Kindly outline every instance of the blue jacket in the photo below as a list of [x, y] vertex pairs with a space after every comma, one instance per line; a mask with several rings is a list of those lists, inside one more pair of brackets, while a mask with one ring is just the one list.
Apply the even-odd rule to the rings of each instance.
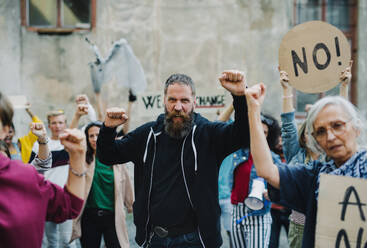
[[[185, 184], [187, 196], [196, 214], [200, 239], [203, 247], [216, 248], [220, 247], [222, 243], [220, 232], [220, 210], [218, 196], [218, 176], [220, 164], [225, 157], [242, 147], [249, 147], [249, 132], [246, 101], [245, 97], [233, 96], [233, 104], [235, 111], [235, 121], [230, 124], [209, 121], [197, 113], [194, 114], [192, 130], [183, 140], [180, 159], [183, 179]], [[102, 163], [109, 165], [125, 163], [131, 160], [134, 164], [134, 175], [135, 201], [133, 206], [134, 222], [136, 226], [136, 242], [141, 246], [146, 243], [150, 230], [149, 222], [150, 218], [150, 200], [154, 170], [156, 149], [159, 144], [156, 137], [164, 131], [164, 116], [163, 114], [155, 121], [144, 124], [128, 134], [122, 140], [115, 140], [116, 133], [115, 128], [101, 127], [97, 143], [97, 155]]]
[[[298, 139], [298, 133], [297, 126], [295, 120], [295, 112], [281, 113], [281, 120], [282, 124], [281, 129], [283, 146], [283, 150], [286, 161], [289, 165], [295, 165], [299, 163], [305, 164], [307, 153], [306, 149], [300, 147]], [[304, 165], [309, 166], [313, 165], [312, 164], [312, 158]], [[319, 160], [323, 161], [324, 157], [320, 155]]]
[[[224, 196], [229, 196], [225, 198], [230, 197], [233, 185], [234, 172], [238, 165], [248, 160], [250, 153], [248, 149], [239, 149], [233, 153], [228, 156], [223, 162], [220, 169], [219, 186], [220, 192], [219, 190], [220, 199], [224, 199]], [[257, 216], [265, 214], [269, 212], [271, 207], [271, 203], [265, 199], [263, 199], [264, 203], [264, 206], [261, 210], [251, 211], [251, 215]], [[252, 166], [250, 175], [249, 188], [249, 193], [250, 193], [252, 185], [254, 179], [258, 178], [256, 171], [255, 166]], [[281, 163], [280, 157], [276, 153], [271, 152], [274, 163], [277, 164]], [[264, 181], [266, 188], [267, 186], [266, 181]]]
[[[317, 193], [319, 189], [319, 174], [322, 173], [333, 174], [363, 178], [367, 178], [367, 153], [365, 150], [361, 150], [353, 155], [349, 160], [344, 163], [341, 167], [337, 168], [333, 160], [327, 162], [313, 161], [310, 165], [306, 166], [302, 164], [298, 166], [289, 166], [285, 164], [278, 165], [279, 170], [280, 186], [278, 190], [270, 185], [268, 190], [270, 199], [275, 202], [288, 207], [302, 213], [306, 216], [302, 245], [303, 248], [307, 248], [314, 247], [317, 215]], [[356, 171], [357, 175], [349, 175], [347, 171]], [[339, 174], [333, 173], [339, 170]], [[329, 168], [331, 170], [325, 170], [325, 168]]]

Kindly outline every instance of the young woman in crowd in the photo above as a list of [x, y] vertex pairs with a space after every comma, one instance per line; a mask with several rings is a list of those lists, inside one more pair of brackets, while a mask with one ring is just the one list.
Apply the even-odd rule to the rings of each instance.
[[[16, 141], [18, 142], [13, 142], [13, 138], [15, 134], [15, 128], [13, 123], [12, 122], [8, 133], [5, 139], [6, 144], [8, 145], [9, 151], [11, 155], [11, 159], [16, 160], [22, 160], [24, 164], [25, 163], [29, 163], [30, 161], [32, 150], [33, 145], [37, 140], [38, 137], [35, 135], [30, 131], [29, 130], [28, 134], [21, 137]], [[25, 109], [28, 114], [31, 118], [32, 119], [32, 123], [42, 123], [42, 121], [30, 111], [30, 103], [26, 109]]]
[[[101, 243], [102, 235], [107, 248], [124, 247], [129, 247], [129, 242], [126, 223], [125, 207], [130, 214], [132, 212], [133, 196], [133, 188], [125, 165], [107, 166], [100, 162], [96, 156], [96, 148], [99, 131], [103, 122], [96, 121], [88, 124], [84, 130], [87, 142], [86, 163], [88, 170], [86, 180], [85, 195], [86, 201], [81, 214], [73, 222], [72, 240], [80, 237], [82, 247], [92, 248], [94, 247], [99, 248]], [[128, 121], [119, 133], [118, 138], [123, 135], [127, 130], [129, 123]], [[82, 108], [79, 103], [77, 112]], [[78, 120], [73, 125], [78, 126]], [[129, 114], [132, 107], [128, 107]], [[129, 97], [129, 106], [132, 104]]]
[[100, 248], [102, 234], [107, 248], [124, 247], [129, 247], [129, 243], [125, 218], [124, 205], [130, 213], [132, 210], [133, 197], [132, 186], [128, 174], [124, 165], [107, 166], [100, 162], [96, 156], [96, 144], [99, 130], [102, 125], [102, 122], [91, 122], [85, 129], [85, 133], [87, 140], [86, 165], [88, 169], [86, 181], [85, 193], [86, 201], [82, 213], [74, 220], [72, 240], [80, 236], [82, 247], [93, 248], [93, 247]]

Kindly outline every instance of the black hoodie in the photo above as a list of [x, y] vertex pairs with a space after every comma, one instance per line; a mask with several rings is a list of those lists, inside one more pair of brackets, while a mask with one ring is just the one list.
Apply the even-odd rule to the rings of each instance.
[[[199, 236], [203, 247], [212, 248], [220, 247], [222, 243], [220, 232], [220, 209], [218, 201], [218, 174], [220, 165], [223, 159], [228, 155], [242, 147], [249, 147], [249, 131], [246, 100], [244, 96], [233, 96], [233, 103], [235, 111], [235, 121], [230, 124], [219, 122], [210, 122], [199, 114], [194, 113], [194, 122], [191, 132], [185, 137], [181, 150], [181, 166], [187, 194], [191, 204], [197, 216]], [[97, 143], [97, 156], [101, 162], [110, 165], [125, 163], [131, 161], [135, 164], [134, 173], [135, 199], [133, 207], [134, 221], [136, 228], [136, 242], [141, 246], [146, 243], [150, 229], [148, 225], [150, 216], [149, 210], [154, 166], [156, 146], [157, 146], [156, 137], [164, 131], [164, 113], [153, 122], [146, 123], [128, 134], [121, 140], [115, 140], [116, 132], [115, 128], [101, 127]]]

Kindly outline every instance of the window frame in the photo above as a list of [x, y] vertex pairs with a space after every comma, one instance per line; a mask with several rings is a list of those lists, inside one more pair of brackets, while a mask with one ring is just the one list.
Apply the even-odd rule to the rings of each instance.
[[[358, 12], [359, 0], [351, 0], [349, 4], [352, 8], [349, 8], [350, 14], [350, 25], [348, 30], [341, 30], [347, 38], [351, 40], [351, 59], [353, 60], [352, 73], [352, 78], [351, 82], [349, 86], [349, 98], [352, 103], [357, 106], [357, 97], [358, 65]], [[320, 20], [326, 22], [327, 4], [327, 0], [320, 0], [321, 16]], [[293, 27], [299, 24], [297, 20], [298, 18], [298, 0], [293, 0], [294, 5], [293, 10]], [[298, 112], [295, 107], [296, 113], [296, 118], [303, 119], [305, 118], [306, 114], [305, 112]], [[296, 107], [297, 104], [297, 96], [296, 91], [297, 90], [293, 89], [293, 93], [294, 97], [293, 100]], [[325, 96], [325, 93], [319, 93], [319, 99]]]
[[96, 1], [98, 0], [90, 0], [91, 7], [90, 12], [91, 10], [90, 27], [88, 28], [76, 27], [72, 27], [62, 26], [62, 0], [56, 0], [57, 2], [57, 22], [56, 27], [44, 27], [30, 26], [29, 23], [29, 18], [28, 5], [30, 0], [20, 0], [21, 16], [21, 26], [23, 26], [29, 31], [41, 33], [53, 33], [57, 34], [68, 33], [83, 31], [90, 31], [94, 29], [96, 25]]

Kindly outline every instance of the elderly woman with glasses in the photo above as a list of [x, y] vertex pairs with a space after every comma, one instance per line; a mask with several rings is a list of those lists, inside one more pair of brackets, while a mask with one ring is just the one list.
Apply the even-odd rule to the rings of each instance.
[[262, 129], [260, 116], [261, 108], [265, 95], [265, 85], [259, 84], [246, 91], [250, 129], [251, 150], [257, 172], [259, 176], [264, 178], [269, 184], [269, 195], [272, 201], [282, 204], [298, 211], [306, 215], [306, 221], [303, 238], [302, 247], [314, 247], [318, 191], [319, 187], [319, 174], [323, 173], [363, 178], [367, 178], [367, 152], [359, 146], [363, 141], [365, 125], [357, 111], [351, 103], [341, 97], [326, 97], [316, 102], [310, 110], [306, 120], [307, 124], [306, 126], [308, 142], [308, 146], [312, 149], [320, 152], [324, 152], [328, 158], [326, 162], [315, 161], [309, 166], [293, 166], [292, 164], [276, 166], [272, 161], [270, 152]]
[[[293, 105], [293, 96], [292, 92], [293, 90], [290, 84], [287, 72], [283, 71], [278, 67], [280, 74], [280, 83], [283, 89], [281, 121], [282, 125], [282, 133], [283, 149], [286, 163], [297, 164], [312, 165], [314, 160], [323, 160], [324, 156], [317, 151], [311, 150], [307, 145], [307, 140], [306, 121], [303, 122], [298, 131], [295, 119], [295, 113]], [[294, 210], [292, 212], [289, 218], [290, 220], [288, 235], [288, 243], [291, 248], [302, 248], [302, 243], [305, 220], [305, 215]], [[346, 99], [348, 98], [348, 86], [352, 78], [351, 69], [353, 61], [350, 61], [349, 65], [341, 74], [339, 79], [340, 81], [340, 96]]]

